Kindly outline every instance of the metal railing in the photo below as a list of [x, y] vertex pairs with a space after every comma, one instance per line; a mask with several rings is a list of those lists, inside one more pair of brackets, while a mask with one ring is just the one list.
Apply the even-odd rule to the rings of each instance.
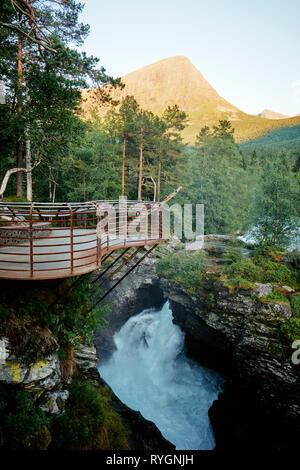
[[17, 279], [47, 279], [67, 277], [81, 274], [95, 270], [101, 265], [101, 259], [109, 252], [125, 247], [151, 245], [164, 241], [165, 235], [164, 224], [166, 209], [163, 203], [117, 200], [115, 201], [96, 201], [77, 203], [24, 203], [0, 202], [0, 278]]

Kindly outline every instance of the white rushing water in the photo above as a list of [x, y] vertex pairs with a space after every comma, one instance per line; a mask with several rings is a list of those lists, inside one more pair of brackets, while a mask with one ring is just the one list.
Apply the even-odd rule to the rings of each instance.
[[213, 449], [215, 444], [214, 438], [208, 415], [208, 411], [212, 403], [218, 396], [222, 388], [222, 379], [219, 374], [201, 366], [184, 356], [184, 334], [177, 325], [173, 324], [172, 312], [167, 301], [161, 310], [148, 309], [135, 316], [130, 318], [114, 336], [117, 349], [106, 363], [100, 364], [99, 369], [102, 376], [121, 400], [131, 408], [140, 411], [145, 418], [154, 422], [166, 438], [175, 445], [177, 449]]

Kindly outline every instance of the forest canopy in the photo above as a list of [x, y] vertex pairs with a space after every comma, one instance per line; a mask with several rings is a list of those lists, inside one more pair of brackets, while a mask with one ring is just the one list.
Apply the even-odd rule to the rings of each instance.
[[[244, 231], [254, 225], [262, 226], [267, 216], [270, 224], [259, 232], [259, 237], [279, 243], [283, 228], [297, 225], [299, 210], [299, 170], [300, 153], [292, 143], [298, 143], [298, 128], [292, 128], [246, 144], [238, 145], [235, 139], [235, 131], [230, 120], [221, 120], [211, 127], [203, 126], [193, 147], [183, 143], [181, 133], [188, 125], [188, 114], [176, 105], [168, 106], [160, 116], [142, 108], [133, 96], [126, 96], [119, 102], [113, 101], [105, 84], [122, 87], [121, 80], [108, 76], [97, 58], [78, 51], [77, 46], [82, 45], [89, 32], [89, 26], [78, 21], [84, 5], [74, 0], [3, 0], [0, 12], [0, 79], [5, 91], [5, 99], [0, 102], [0, 172], [1, 182], [0, 195], [3, 199], [49, 201], [53, 202], [116, 199], [122, 194], [131, 199], [161, 200], [180, 185], [184, 187], [177, 197], [180, 203], [205, 204], [205, 233], [234, 233]], [[95, 116], [88, 120], [83, 120], [80, 107], [82, 102], [81, 89], [96, 87], [95, 101], [110, 102], [109, 110], [104, 117]], [[289, 236], [285, 234], [281, 241], [286, 243]]]

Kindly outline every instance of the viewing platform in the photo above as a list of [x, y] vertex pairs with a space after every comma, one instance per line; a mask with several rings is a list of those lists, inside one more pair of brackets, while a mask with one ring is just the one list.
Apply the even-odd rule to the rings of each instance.
[[103, 257], [116, 250], [124, 248], [152, 245], [164, 242], [166, 238], [164, 224], [167, 207], [162, 203], [120, 200], [118, 201], [97, 201], [77, 203], [26, 203], [0, 202], [0, 278], [20, 280], [40, 280], [61, 278], [81, 275], [99, 269]]

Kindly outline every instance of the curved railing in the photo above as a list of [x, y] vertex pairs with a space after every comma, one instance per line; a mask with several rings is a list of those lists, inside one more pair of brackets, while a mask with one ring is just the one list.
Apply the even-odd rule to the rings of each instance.
[[0, 202], [0, 278], [13, 279], [47, 279], [68, 277], [83, 274], [94, 270], [101, 266], [101, 258], [110, 252], [125, 247], [151, 245], [162, 242], [165, 238], [164, 217], [166, 209], [163, 203], [128, 201], [121, 199], [117, 201], [96, 201], [77, 203], [24, 203]]

